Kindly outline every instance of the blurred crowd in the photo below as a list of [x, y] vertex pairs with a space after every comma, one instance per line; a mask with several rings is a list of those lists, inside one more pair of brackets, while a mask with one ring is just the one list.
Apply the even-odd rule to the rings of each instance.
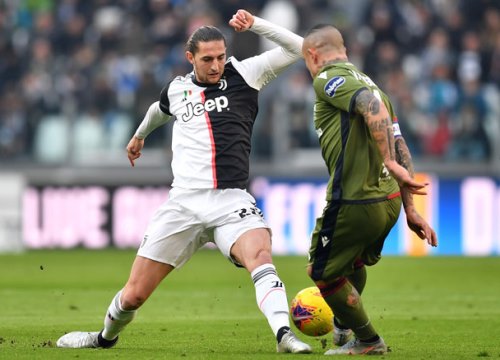
[[[200, 25], [216, 25], [227, 35], [230, 55], [243, 59], [269, 48], [269, 44], [251, 33], [234, 33], [226, 23], [237, 9], [243, 8], [303, 35], [308, 28], [318, 23], [332, 23], [343, 32], [350, 60], [371, 77], [392, 98], [403, 132], [416, 160], [429, 158], [462, 161], [489, 161], [499, 153], [496, 144], [500, 142], [500, 0], [224, 0], [3, 0], [0, 4], [0, 162], [69, 164], [101, 162], [124, 156], [124, 147], [151, 103], [158, 99], [160, 90], [172, 76], [192, 71], [184, 57], [184, 43], [191, 32]], [[318, 147], [311, 118], [314, 96], [309, 75], [301, 62], [263, 90], [255, 131], [254, 158], [264, 161], [270, 161], [292, 151]], [[152, 133], [147, 142], [148, 147], [168, 149], [169, 128]]]

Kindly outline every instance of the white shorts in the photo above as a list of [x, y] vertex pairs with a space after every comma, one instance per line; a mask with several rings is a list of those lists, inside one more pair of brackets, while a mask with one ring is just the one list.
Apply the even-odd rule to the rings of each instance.
[[263, 228], [270, 229], [264, 219], [261, 211], [256, 205], [255, 198], [243, 189], [200, 189], [196, 190], [176, 188], [172, 188], [169, 193], [169, 198], [155, 213], [150, 221], [139, 249], [137, 255], [173, 266], [177, 268], [187, 262], [198, 249], [207, 243], [214, 242], [224, 256], [237, 265], [236, 261], [230, 257], [231, 247], [242, 234], [249, 230]]

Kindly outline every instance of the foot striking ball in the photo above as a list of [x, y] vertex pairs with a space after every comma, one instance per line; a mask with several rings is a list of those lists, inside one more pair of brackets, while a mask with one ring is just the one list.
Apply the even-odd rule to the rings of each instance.
[[318, 288], [314, 286], [303, 289], [298, 292], [291, 302], [291, 307], [290, 311], [292, 320], [298, 329], [304, 334], [310, 336], [322, 336], [333, 330], [333, 312], [323, 298]]

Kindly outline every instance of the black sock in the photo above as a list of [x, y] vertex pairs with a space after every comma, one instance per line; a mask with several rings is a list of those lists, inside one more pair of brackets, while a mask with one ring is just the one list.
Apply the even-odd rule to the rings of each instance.
[[282, 338], [286, 333], [290, 332], [290, 327], [286, 326], [282, 326], [278, 331], [276, 336], [278, 343], [280, 343]]
[[111, 340], [108, 340], [102, 337], [102, 330], [98, 335], [98, 341], [99, 345], [103, 348], [110, 348], [115, 345], [118, 340], [118, 335], [115, 339]]
[[334, 324], [338, 329], [345, 330], [349, 329], [350, 328], [343, 326], [345, 325], [340, 324], [337, 318], [335, 316], [333, 321], [334, 323]]
[[360, 340], [361, 342], [366, 343], [372, 343], [376, 342], [381, 338], [377, 335], [375, 335], [375, 336], [368, 339], [361, 340], [360, 338]]

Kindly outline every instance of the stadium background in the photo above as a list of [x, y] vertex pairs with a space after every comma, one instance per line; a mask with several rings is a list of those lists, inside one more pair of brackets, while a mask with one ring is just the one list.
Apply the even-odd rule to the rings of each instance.
[[[189, 33], [201, 24], [214, 24], [228, 36], [229, 54], [242, 59], [266, 49], [270, 45], [251, 33], [235, 34], [226, 24], [236, 9], [243, 8], [302, 34], [312, 25], [322, 22], [333, 23], [344, 33], [350, 60], [361, 68], [391, 96], [420, 177], [430, 182], [430, 196], [418, 199], [417, 207], [436, 228], [441, 244], [430, 255], [499, 255], [500, 249], [500, 5], [499, 1], [445, 0], [412, 1], [408, 0], [297, 0], [293, 1], [109, 0], [45, 0], [3, 1], [0, 7], [0, 251], [18, 251], [24, 248], [137, 247], [152, 210], [166, 197], [170, 180], [170, 126], [159, 129], [149, 137], [138, 166], [131, 170], [123, 148], [151, 102], [156, 100], [163, 85], [173, 75], [190, 71], [183, 57], [183, 45]], [[261, 92], [259, 116], [255, 125], [250, 188], [274, 231], [274, 251], [283, 254], [305, 254], [314, 217], [322, 207], [326, 174], [310, 118], [314, 95], [304, 63], [298, 63]], [[429, 251], [405, 229], [404, 215], [386, 245], [386, 254], [429, 255]]]

